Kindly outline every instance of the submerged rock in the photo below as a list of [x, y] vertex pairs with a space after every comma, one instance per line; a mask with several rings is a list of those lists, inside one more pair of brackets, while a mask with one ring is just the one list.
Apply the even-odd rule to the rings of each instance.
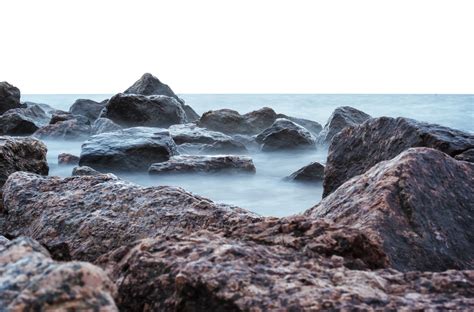
[[167, 130], [157, 128], [136, 127], [112, 132], [108, 132], [93, 136], [83, 144], [79, 164], [89, 166], [100, 171], [121, 171], [148, 170], [149, 166], [154, 163], [166, 161], [172, 156], [177, 155], [176, 145]]
[[233, 140], [231, 141], [220, 141], [210, 144], [206, 144], [201, 146], [199, 150], [199, 154], [225, 154], [238, 155], [247, 154], [248, 151], [244, 144]]
[[72, 172], [72, 176], [89, 176], [100, 175], [101, 173], [87, 166], [78, 166], [74, 167]]
[[329, 147], [327, 162], [325, 172], [323, 196], [327, 196], [346, 181], [355, 176], [363, 173], [380, 161], [391, 159], [410, 147], [433, 147], [453, 157], [474, 146], [474, 135], [468, 133], [434, 124], [425, 123], [405, 118], [396, 118], [382, 117], [373, 119], [360, 125], [349, 127], [340, 132]]
[[309, 164], [296, 171], [286, 178], [286, 180], [294, 181], [311, 182], [322, 182], [324, 177], [324, 166], [321, 164], [317, 162], [313, 162]]
[[3, 81], [4, 82], [0, 82], [0, 115], [7, 111], [11, 109], [19, 108], [23, 107], [21, 103], [20, 102], [20, 90], [16, 87], [12, 85], [7, 82]]
[[[85, 123], [82, 118], [73, 118], [62, 121], [54, 119], [55, 122], [39, 129], [33, 133], [33, 136], [40, 139], [61, 140], [71, 140], [80, 141], [85, 139], [89, 137], [91, 133], [91, 127], [89, 123]], [[64, 115], [60, 117], [66, 117]]]
[[92, 135], [101, 134], [101, 133], [117, 131], [122, 129], [122, 127], [111, 120], [107, 118], [97, 118], [92, 125]]
[[29, 135], [33, 133], [41, 127], [47, 125], [50, 118], [40, 107], [35, 105], [24, 108], [11, 109], [7, 111], [2, 115], [0, 115], [0, 135]]
[[251, 158], [246, 156], [173, 156], [167, 161], [151, 165], [148, 172], [153, 175], [161, 174], [180, 173], [205, 172], [210, 172], [214, 173], [219, 172], [232, 172], [255, 173], [256, 169]]
[[94, 122], [98, 118], [106, 103], [104, 102], [97, 102], [92, 100], [86, 99], [77, 99], [70, 108], [69, 111], [71, 114], [85, 116], [90, 122]]
[[269, 127], [256, 136], [256, 141], [262, 145], [262, 151], [267, 151], [284, 150], [300, 148], [314, 148], [315, 144], [315, 138], [308, 130], [286, 119], [278, 119]]
[[61, 165], [77, 165], [79, 162], [79, 157], [68, 153], [60, 153], [58, 156], [58, 164]]

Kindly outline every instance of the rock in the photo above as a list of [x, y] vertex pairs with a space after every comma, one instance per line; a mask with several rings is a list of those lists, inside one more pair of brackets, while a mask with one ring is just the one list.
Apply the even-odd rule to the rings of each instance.
[[286, 119], [277, 119], [271, 126], [257, 135], [256, 140], [258, 143], [262, 144], [262, 151], [266, 151], [285, 150], [299, 148], [315, 148], [315, 138], [308, 130]]
[[0, 188], [2, 187], [9, 175], [17, 171], [26, 171], [40, 174], [47, 175], [49, 170], [46, 157], [47, 149], [44, 143], [33, 138], [27, 137], [23, 138], [4, 136], [0, 136]]
[[321, 164], [317, 162], [313, 162], [309, 164], [296, 171], [286, 178], [288, 180], [295, 181], [310, 182], [322, 182], [324, 177], [324, 166]]
[[[79, 117], [79, 118], [68, 119], [64, 121], [54, 120], [55, 122], [39, 129], [35, 132], [33, 134], [34, 137], [45, 140], [76, 140], [80, 141], [85, 139], [89, 137], [91, 133], [91, 127], [89, 123], [84, 123], [83, 119]], [[61, 116], [65, 118], [65, 115]]]
[[263, 218], [239, 208], [215, 203], [207, 199], [189, 193], [180, 188], [163, 186], [155, 187], [143, 187], [121, 180], [110, 174], [91, 176], [78, 176], [66, 178], [46, 177], [24, 172], [18, 172], [11, 175], [4, 187], [4, 212], [2, 216], [5, 220], [0, 232], [15, 237], [21, 235], [32, 237], [48, 248], [54, 259], [70, 259], [88, 261], [93, 261], [103, 254], [141, 238], [152, 237], [160, 233], [191, 233], [199, 229], [215, 231], [241, 224], [246, 226]]
[[197, 124], [201, 127], [207, 128], [207, 129], [221, 132], [227, 134], [255, 134], [268, 127], [276, 119], [276, 114], [272, 109], [265, 108], [243, 115], [241, 115], [236, 111], [228, 109], [223, 109], [207, 112], [203, 114]]
[[220, 141], [210, 144], [205, 144], [201, 146], [198, 152], [201, 154], [226, 154], [238, 155], [247, 154], [248, 152], [247, 148], [241, 142], [233, 141]]
[[58, 164], [61, 165], [77, 165], [79, 162], [79, 157], [68, 153], [60, 153], [58, 156]]
[[195, 112], [191, 106], [184, 104], [181, 105], [185, 113], [187, 121], [190, 122], [194, 122], [200, 119], [200, 115]]
[[101, 134], [101, 133], [117, 131], [122, 129], [122, 127], [115, 123], [111, 120], [107, 118], [97, 118], [92, 125], [92, 135]]
[[83, 311], [87, 310], [100, 311], [118, 311], [113, 299], [116, 289], [104, 271], [97, 267], [88, 263], [80, 262], [67, 262], [63, 263], [54, 261], [50, 258], [48, 251], [35, 241], [24, 236], [0, 245], [0, 305], [4, 311]]
[[118, 291], [116, 301], [122, 310], [179, 311], [309, 311], [332, 310], [419, 310], [472, 309], [474, 302], [472, 295], [474, 276], [472, 271], [449, 271], [441, 273], [420, 272], [400, 273], [394, 270], [364, 271], [346, 269], [340, 265], [340, 257], [326, 258], [308, 258], [303, 254], [280, 247], [260, 245], [250, 242], [226, 238], [203, 231], [189, 235], [176, 234], [141, 240], [102, 257], [99, 261], [116, 283]]
[[410, 147], [431, 147], [442, 151], [454, 157], [470, 148], [474, 147], [474, 135], [442, 126], [420, 122], [405, 118], [396, 118], [382, 117], [369, 120], [361, 125], [348, 127], [339, 133], [335, 138], [329, 148], [325, 173], [323, 198], [331, 193], [346, 181], [355, 176], [363, 173], [380, 161], [391, 159]]
[[349, 180], [328, 196], [317, 206], [306, 212], [307, 217], [328, 219], [342, 226], [355, 227], [376, 238], [383, 247], [393, 268], [404, 271], [412, 270], [433, 271], [474, 268], [474, 233], [472, 229], [472, 221], [474, 217], [474, 164], [455, 160], [442, 152], [429, 148], [413, 148], [405, 151], [393, 159], [379, 163], [364, 173]]
[[[52, 115], [49, 124], [54, 124], [59, 123], [64, 121], [69, 120], [77, 119], [78, 118], [74, 115], [72, 113], [59, 110], [56, 110]], [[80, 120], [85, 122], [83, 123], [86, 123], [84, 119], [82, 119]]]
[[52, 115], [56, 112], [59, 111], [47, 104], [41, 103], [37, 103], [26, 101], [28, 102], [24, 102], [24, 105], [28, 108], [33, 106], [37, 106], [42, 109], [45, 114], [51, 119]]
[[150, 95], [163, 95], [168, 97], [172, 97], [182, 104], [185, 102], [177, 96], [172, 90], [169, 86], [163, 83], [156, 77], [149, 73], [145, 73], [142, 77], [126, 90], [124, 92], [125, 94]]
[[255, 173], [256, 169], [251, 158], [246, 156], [173, 156], [167, 161], [151, 165], [148, 172], [152, 175], [176, 173], [210, 172], [214, 173], [219, 172], [228, 172]]
[[305, 128], [315, 136], [319, 134], [322, 130], [322, 125], [317, 122], [311, 120], [300, 118], [293, 117], [284, 115], [285, 114], [279, 114], [278, 113], [277, 118], [284, 118], [289, 120]]
[[92, 100], [86, 99], [79, 99], [74, 102], [72, 106], [70, 107], [69, 112], [74, 115], [78, 115], [85, 116], [91, 123], [95, 121], [99, 116], [106, 103], [102, 103], [96, 102]]
[[72, 176], [91, 176], [100, 175], [101, 173], [87, 166], [78, 166], [74, 167], [72, 172]]
[[0, 82], [0, 115], [7, 111], [11, 109], [24, 107], [21, 105], [20, 100], [20, 90], [7, 82], [3, 81], [5, 82]]
[[100, 117], [108, 118], [116, 123], [124, 127], [145, 126], [166, 128], [172, 125], [185, 123], [187, 122], [186, 115], [180, 103], [171, 97], [160, 95], [155, 95], [147, 96], [132, 94], [117, 94], [110, 99]]
[[29, 106], [25, 108], [19, 108], [11, 109], [7, 111], [2, 115], [0, 115], [0, 134], [7, 135], [29, 135], [33, 133], [40, 128], [48, 124], [50, 118], [44, 111], [41, 107], [35, 105], [33, 106]]
[[318, 143], [324, 145], [329, 145], [336, 134], [346, 127], [361, 124], [367, 120], [371, 118], [371, 116], [361, 111], [351, 107], [346, 106], [336, 108], [328, 120], [322, 131], [320, 133], [318, 137]]
[[471, 148], [455, 156], [455, 159], [459, 160], [466, 161], [474, 163], [474, 148]]
[[83, 144], [79, 164], [82, 166], [86, 165], [100, 171], [112, 171], [116, 172], [123, 171], [148, 170], [149, 166], [154, 163], [166, 161], [172, 156], [177, 155], [176, 145], [167, 130], [157, 128], [136, 127], [112, 132], [108, 132], [93, 136]]
[[199, 143], [210, 144], [220, 142], [234, 141], [232, 137], [229, 136], [222, 133], [201, 128], [191, 123], [184, 124], [174, 125], [170, 126], [168, 130], [173, 139], [178, 145], [186, 143]]

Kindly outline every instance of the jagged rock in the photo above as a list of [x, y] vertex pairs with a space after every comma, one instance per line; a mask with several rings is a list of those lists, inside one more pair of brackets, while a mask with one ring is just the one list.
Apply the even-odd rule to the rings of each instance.
[[21, 103], [20, 102], [20, 90], [16, 87], [12, 85], [7, 82], [3, 81], [4, 82], [0, 82], [0, 115], [7, 111], [11, 109], [23, 107]]
[[371, 118], [371, 116], [361, 111], [351, 107], [346, 106], [336, 108], [328, 120], [322, 131], [320, 133], [317, 139], [319, 144], [328, 145], [330, 144], [334, 136], [346, 127], [361, 124], [367, 120]]
[[19, 108], [11, 109], [7, 111], [2, 115], [0, 115], [0, 135], [29, 135], [33, 133], [41, 127], [47, 125], [50, 118], [40, 107], [35, 105], [24, 108]]
[[[86, 124], [83, 119], [75, 115], [73, 119], [67, 119], [63, 121], [55, 120], [55, 122], [45, 126], [39, 129], [33, 133], [33, 136], [41, 139], [66, 140], [77, 140], [81, 141], [90, 136], [91, 132], [91, 127], [88, 120]], [[65, 117], [66, 115], [61, 116]]]
[[119, 171], [148, 170], [149, 166], [154, 163], [166, 161], [172, 156], [177, 155], [176, 145], [167, 130], [158, 128], [136, 127], [112, 132], [108, 132], [93, 136], [83, 144], [79, 164], [89, 166], [100, 171], [106, 171], [110, 170], [115, 172]]
[[455, 159], [459, 160], [466, 161], [474, 163], [474, 148], [471, 148], [455, 156]]
[[306, 216], [329, 219], [340, 225], [359, 228], [367, 233], [371, 233], [378, 239], [389, 259], [391, 266], [399, 270], [411, 270], [440, 271], [444, 270], [474, 268], [474, 233], [471, 228], [474, 217], [474, 164], [457, 160], [437, 150], [429, 148], [411, 148], [392, 159], [379, 163], [361, 175], [355, 177], [343, 184], [317, 206], [308, 211]]
[[32, 172], [44, 175], [47, 175], [49, 170], [46, 157], [47, 149], [44, 143], [33, 138], [27, 137], [23, 138], [4, 136], [0, 136], [0, 188], [5, 182], [9, 175], [17, 171], [25, 171]]
[[155, 236], [160, 233], [190, 233], [200, 229], [215, 231], [240, 224], [247, 225], [262, 219], [256, 215], [239, 208], [215, 203], [204, 198], [194, 195], [176, 187], [142, 187], [119, 179], [113, 175], [79, 176], [66, 178], [52, 177], [44, 177], [24, 172], [18, 172], [11, 175], [4, 187], [4, 212], [2, 216], [5, 220], [0, 232], [13, 237], [23, 235], [32, 237], [48, 248], [54, 259], [68, 259], [94, 261], [100, 255], [138, 239]]
[[282, 114], [278, 114], [276, 118], [284, 118], [289, 120], [305, 128], [309, 131], [315, 136], [319, 134], [322, 130], [322, 125], [317, 122], [311, 120], [300, 118], [293, 117]]
[[116, 123], [122, 126], [127, 127], [141, 126], [158, 127], [166, 128], [172, 125], [185, 123], [187, 122], [186, 115], [181, 105], [178, 101], [171, 97], [160, 95], [153, 95], [147, 96], [132, 94], [117, 94], [110, 99], [102, 113], [101, 117], [109, 118]]
[[214, 173], [219, 172], [232, 172], [251, 173], [255, 173], [256, 169], [251, 158], [246, 156], [173, 156], [168, 161], [154, 164], [149, 167], [149, 174], [156, 175], [160, 174], [181, 173], [204, 172], [210, 172]]
[[256, 141], [262, 145], [262, 151], [268, 151], [283, 150], [299, 148], [314, 148], [315, 144], [315, 138], [308, 130], [286, 119], [279, 118], [269, 127], [256, 136]]
[[101, 133], [117, 131], [122, 129], [122, 127], [111, 120], [107, 118], [97, 118], [92, 125], [92, 135], [101, 134]]
[[169, 86], [163, 83], [156, 77], [149, 73], [145, 73], [142, 77], [126, 90], [123, 92], [126, 94], [151, 95], [162, 95], [176, 99], [180, 103], [184, 104], [184, 101], [177, 96], [172, 90]]
[[78, 166], [74, 167], [72, 172], [72, 176], [89, 176], [100, 175], [101, 173], [87, 166]]
[[301, 168], [286, 178], [286, 180], [308, 182], [322, 182], [324, 177], [324, 166], [321, 164], [317, 162], [313, 162]]
[[382, 117], [369, 120], [361, 125], [351, 126], [340, 132], [330, 145], [325, 172], [323, 198], [331, 193], [346, 181], [355, 176], [363, 173], [380, 161], [391, 159], [410, 147], [431, 147], [442, 151], [453, 157], [474, 146], [474, 135], [457, 130], [437, 125], [420, 122], [405, 118], [396, 118]]
[[79, 99], [74, 102], [72, 106], [70, 107], [69, 112], [74, 115], [80, 115], [86, 117], [90, 122], [94, 122], [99, 116], [106, 103], [102, 102], [97, 102], [92, 100], [86, 99]]
[[77, 165], [79, 162], [79, 157], [68, 153], [60, 153], [58, 156], [58, 164], [61, 165]]
[[118, 311], [113, 299], [116, 289], [114, 285], [103, 270], [91, 264], [83, 262], [56, 262], [51, 259], [48, 251], [35, 241], [25, 237], [21, 237], [14, 240], [0, 244], [0, 305], [3, 311], [83, 311], [87, 310], [96, 311]]

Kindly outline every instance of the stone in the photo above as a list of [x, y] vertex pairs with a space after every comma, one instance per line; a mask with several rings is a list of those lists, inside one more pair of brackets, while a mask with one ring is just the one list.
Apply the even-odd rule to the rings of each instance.
[[173, 125], [168, 128], [169, 132], [176, 144], [180, 145], [186, 143], [197, 143], [210, 144], [218, 142], [233, 141], [233, 138], [227, 135], [220, 132], [214, 131], [199, 127], [196, 125], [191, 123], [185, 124]]
[[121, 126], [115, 123], [111, 120], [107, 118], [97, 118], [92, 125], [92, 127], [91, 134], [94, 135], [103, 133], [107, 132], [111, 132], [119, 130], [123, 129], [122, 128]]
[[34, 132], [33, 135], [35, 137], [44, 140], [66, 140], [81, 141], [89, 137], [91, 133], [91, 127], [89, 123], [85, 123], [82, 118], [73, 118], [71, 119], [67, 119], [63, 121], [56, 120], [55, 123], [50, 124], [43, 127]]
[[173, 156], [168, 161], [154, 164], [151, 165], [148, 171], [150, 175], [155, 175], [177, 173], [193, 173], [197, 172], [216, 173], [228, 172], [237, 173], [255, 173], [256, 169], [251, 158], [247, 156], [227, 156], [219, 155], [217, 156]]
[[79, 157], [68, 153], [60, 153], [58, 156], [58, 164], [61, 165], [77, 165], [79, 162]]
[[455, 158], [455, 159], [459, 160], [466, 161], [473, 163], [474, 163], [474, 148], [471, 148], [461, 153], [456, 155]]
[[83, 262], [57, 262], [51, 259], [49, 252], [37, 242], [27, 237], [21, 237], [0, 244], [0, 305], [3, 311], [118, 311], [113, 298], [116, 291], [115, 285], [111, 282], [104, 271], [94, 265]]
[[276, 118], [284, 118], [289, 120], [305, 128], [314, 135], [317, 136], [322, 130], [322, 126], [318, 122], [306, 119], [293, 117], [282, 114], [278, 114]]
[[23, 107], [21, 103], [20, 102], [20, 90], [16, 87], [12, 85], [7, 82], [3, 81], [4, 82], [0, 82], [0, 115], [7, 111], [11, 109], [19, 108]]
[[269, 127], [256, 136], [256, 141], [262, 145], [262, 151], [268, 151], [285, 150], [303, 148], [315, 148], [315, 137], [306, 129], [286, 119], [279, 118]]
[[453, 157], [469, 149], [474, 147], [474, 135], [468, 133], [434, 124], [425, 123], [406, 118], [398, 118], [382, 117], [370, 120], [360, 125], [348, 127], [339, 133], [334, 139], [329, 148], [325, 172], [323, 198], [331, 193], [346, 181], [355, 176], [363, 173], [376, 164], [381, 161], [392, 159], [403, 151], [411, 147], [433, 147]]
[[244, 144], [241, 143], [234, 140], [230, 141], [220, 141], [210, 144], [205, 144], [200, 147], [198, 152], [201, 154], [220, 154], [220, 155], [224, 154], [237, 155], [248, 154], [248, 151]]
[[311, 182], [322, 182], [324, 177], [324, 171], [325, 167], [321, 164], [317, 162], [313, 162], [301, 168], [286, 178], [286, 180], [292, 181]]
[[361, 111], [356, 109], [349, 106], [337, 107], [328, 120], [322, 131], [320, 133], [317, 139], [319, 144], [325, 145], [329, 145], [332, 141], [333, 137], [346, 127], [361, 124], [367, 120], [371, 118], [371, 116]]
[[167, 130], [158, 128], [138, 127], [99, 134], [91, 137], [83, 143], [79, 162], [80, 166], [89, 166], [100, 171], [111, 171], [115, 172], [126, 171], [146, 171], [154, 163], [166, 161], [172, 156], [177, 155], [176, 145]]
[[33, 106], [37, 106], [42, 109], [45, 114], [51, 119], [52, 115], [56, 112], [59, 111], [47, 104], [42, 103], [38, 103], [26, 101], [26, 102], [22, 103], [28, 108]]
[[47, 125], [50, 119], [50, 118], [44, 111], [41, 107], [35, 105], [23, 108], [19, 108], [11, 109], [7, 111], [2, 115], [0, 115], [0, 135], [16, 135], [18, 136], [29, 135], [33, 133], [41, 127]]
[[325, 198], [316, 206], [304, 214], [311, 218], [323, 218], [347, 227], [355, 227], [373, 237], [382, 246], [389, 260], [390, 266], [398, 270], [442, 271], [450, 269], [474, 269], [474, 234], [471, 221], [474, 217], [474, 164], [457, 160], [440, 151], [430, 148], [410, 148], [392, 159], [380, 162], [364, 173], [354, 177], [343, 184], [331, 194]]
[[106, 103], [98, 102], [92, 100], [86, 99], [77, 99], [70, 108], [69, 112], [74, 115], [80, 115], [86, 117], [91, 123], [95, 121], [99, 116]]
[[74, 167], [72, 172], [72, 176], [89, 176], [100, 175], [101, 173], [87, 166], [78, 166]]

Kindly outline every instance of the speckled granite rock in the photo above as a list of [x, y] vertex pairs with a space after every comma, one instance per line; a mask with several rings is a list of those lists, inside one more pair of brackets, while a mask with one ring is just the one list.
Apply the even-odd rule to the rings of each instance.
[[2, 114], [7, 111], [11, 109], [18, 108], [22, 107], [22, 104], [20, 102], [20, 95], [21, 97], [20, 91], [18, 88], [12, 85], [5, 81], [1, 82], [0, 83], [0, 114]]
[[77, 165], [79, 162], [79, 157], [68, 153], [60, 153], [58, 156], [58, 164], [61, 165]]
[[287, 119], [279, 118], [271, 126], [260, 133], [256, 137], [256, 141], [262, 145], [262, 151], [267, 151], [288, 150], [292, 149], [315, 148], [315, 137], [306, 129]]
[[296, 171], [289, 176], [284, 179], [290, 181], [313, 182], [322, 182], [324, 177], [324, 171], [325, 167], [321, 164], [317, 162], [313, 162]]

